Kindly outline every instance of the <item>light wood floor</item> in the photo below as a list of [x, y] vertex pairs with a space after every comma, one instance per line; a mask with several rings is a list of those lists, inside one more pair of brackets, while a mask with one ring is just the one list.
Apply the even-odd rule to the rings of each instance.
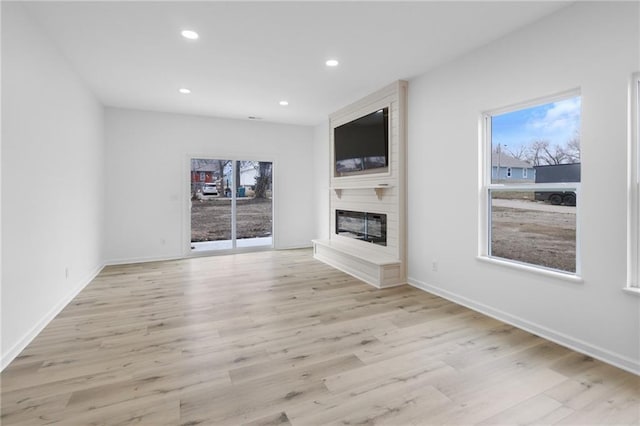
[[410, 425], [445, 424], [638, 424], [640, 420], [640, 378], [409, 286], [379, 291], [313, 259], [308, 249], [201, 258], [106, 268], [2, 373], [2, 423], [31, 425], [55, 423], [70, 425], [110, 424], [185, 425], [279, 425], [369, 424]]

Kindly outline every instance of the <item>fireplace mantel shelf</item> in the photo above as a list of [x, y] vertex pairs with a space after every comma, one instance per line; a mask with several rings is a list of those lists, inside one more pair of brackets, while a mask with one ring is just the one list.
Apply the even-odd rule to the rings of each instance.
[[394, 186], [387, 184], [376, 184], [372, 185], [347, 186], [333, 186], [332, 188], [335, 192], [337, 197], [341, 199], [342, 191], [345, 190], [373, 189], [377, 195], [378, 199], [382, 199], [383, 194], [385, 189], [391, 188]]

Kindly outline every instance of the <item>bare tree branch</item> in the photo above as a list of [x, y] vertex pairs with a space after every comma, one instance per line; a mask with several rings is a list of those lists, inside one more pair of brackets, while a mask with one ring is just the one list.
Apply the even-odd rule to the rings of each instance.
[[527, 150], [528, 150], [527, 146], [521, 145], [516, 149], [508, 148], [507, 147], [506, 151], [510, 156], [519, 160], [526, 161], [527, 159]]

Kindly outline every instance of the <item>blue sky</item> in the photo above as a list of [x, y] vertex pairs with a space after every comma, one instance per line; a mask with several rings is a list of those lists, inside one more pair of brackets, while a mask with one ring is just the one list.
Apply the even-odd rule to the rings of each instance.
[[525, 145], [535, 140], [547, 140], [552, 145], [564, 145], [579, 132], [580, 124], [580, 117], [581, 97], [577, 96], [559, 101], [532, 107], [499, 115], [492, 116], [492, 144], [494, 148], [498, 143], [502, 144], [502, 148], [512, 151], [517, 151], [521, 145]]

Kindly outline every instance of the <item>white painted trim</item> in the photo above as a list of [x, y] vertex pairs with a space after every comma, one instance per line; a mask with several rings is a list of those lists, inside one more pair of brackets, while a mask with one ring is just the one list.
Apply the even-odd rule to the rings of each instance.
[[478, 221], [477, 225], [478, 237], [478, 244], [477, 251], [479, 256], [487, 256], [489, 249], [488, 245], [490, 228], [488, 222], [488, 212], [489, 208], [487, 192], [485, 188], [485, 182], [491, 182], [493, 167], [490, 171], [484, 166], [491, 161], [491, 152], [487, 148], [487, 137], [486, 133], [490, 131], [491, 122], [486, 115], [482, 114], [478, 119], [478, 191]]
[[146, 257], [124, 258], [107, 260], [105, 263], [105, 266], [112, 266], [132, 264], [153, 262], [164, 261], [178, 260], [188, 258], [180, 254], [175, 255], [167, 256], [152, 256]]
[[640, 288], [640, 125], [639, 121], [640, 109], [640, 72], [633, 74], [629, 90], [628, 145], [628, 169], [627, 173], [628, 177], [627, 239], [627, 288], [634, 290]]
[[624, 287], [622, 290], [626, 293], [640, 297], [640, 288], [636, 287]]
[[444, 298], [448, 300], [498, 320], [514, 326], [558, 344], [573, 350], [587, 355], [637, 375], [640, 375], [640, 360], [635, 360], [589, 343], [526, 320], [519, 317], [448, 291], [439, 287], [430, 285], [410, 277], [408, 279], [409, 285], [427, 292]]
[[205, 251], [197, 253], [191, 252], [187, 255], [178, 254], [171, 256], [143, 257], [114, 259], [106, 261], [104, 266], [112, 266], [153, 262], [181, 260], [185, 259], [210, 256], [248, 253], [260, 251], [286, 250], [301, 249], [309, 249], [313, 247], [310, 241], [308, 244], [294, 245], [278, 247], [272, 246], [261, 246], [242, 248], [223, 250]]
[[488, 110], [483, 112], [483, 115], [488, 115], [488, 116], [505, 114], [506, 113], [513, 112], [517, 110], [525, 109], [559, 101], [578, 96], [581, 96], [581, 88], [578, 87], [553, 94], [532, 99], [528, 101], [517, 103], [494, 109]]
[[15, 344], [5, 353], [2, 354], [2, 358], [0, 362], [0, 371], [4, 370], [38, 335], [91, 281], [100, 273], [105, 266], [105, 263], [98, 266], [83, 279], [79, 281], [78, 285], [74, 288], [50, 310]]
[[[237, 250], [237, 199], [238, 193], [240, 186], [240, 182], [236, 182], [236, 177], [242, 173], [239, 164], [239, 160], [233, 159], [231, 162], [231, 182], [232, 180], [231, 189], [231, 235], [232, 249]], [[224, 180], [224, 170], [221, 170], [222, 177]]]
[[571, 183], [541, 183], [537, 184], [533, 183], [529, 184], [487, 184], [486, 189], [497, 191], [506, 192], [513, 191], [511, 192], [532, 191], [546, 191], [550, 190], [563, 191], [578, 191], [581, 185], [580, 182], [575, 182]]
[[492, 264], [503, 266], [533, 273], [540, 274], [545, 276], [567, 281], [577, 283], [582, 283], [583, 281], [582, 277], [572, 273], [549, 269], [541, 266], [527, 264], [513, 260], [484, 256], [477, 256], [478, 260]]
[[193, 252], [188, 256], [184, 258], [174, 259], [175, 260], [189, 259], [193, 258], [218, 256], [225, 255], [230, 255], [248, 253], [253, 253], [267, 251], [272, 251], [275, 249], [270, 245], [266, 245], [262, 246], [238, 247], [228, 249], [224, 249], [201, 251], [197, 251]]
[[277, 251], [286, 250], [307, 249], [311, 249], [313, 247], [311, 242], [307, 243], [309, 244], [297, 245], [292, 245], [277, 247], [273, 249]]

